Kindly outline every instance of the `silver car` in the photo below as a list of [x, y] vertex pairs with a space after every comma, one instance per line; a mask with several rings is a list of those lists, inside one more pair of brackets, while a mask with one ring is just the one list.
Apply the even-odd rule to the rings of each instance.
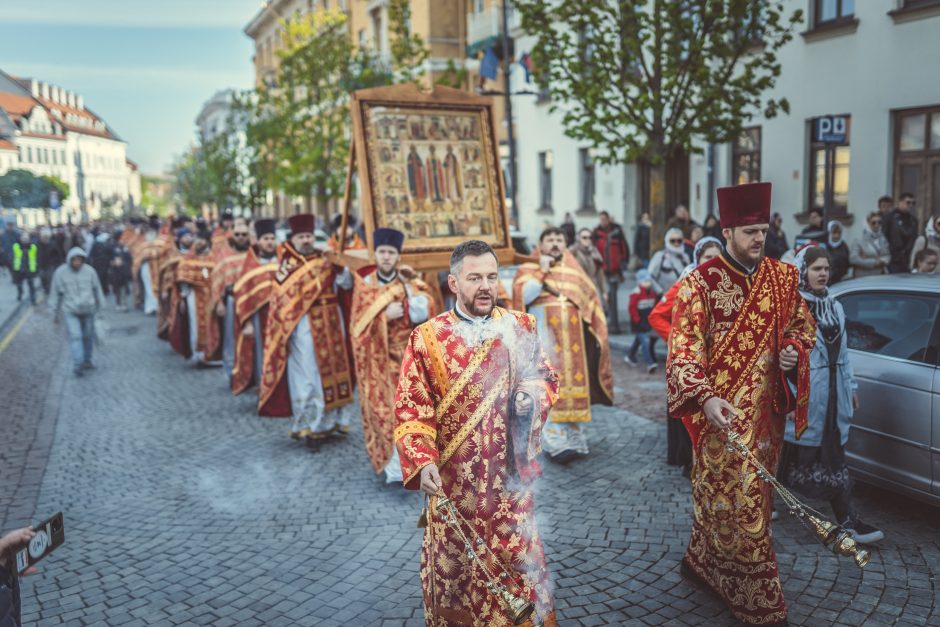
[[848, 464], [857, 478], [935, 505], [940, 506], [940, 315], [940, 275], [887, 275], [847, 281], [833, 286], [832, 292], [845, 309], [847, 340], [851, 361], [859, 386], [860, 409], [853, 418], [847, 450]]

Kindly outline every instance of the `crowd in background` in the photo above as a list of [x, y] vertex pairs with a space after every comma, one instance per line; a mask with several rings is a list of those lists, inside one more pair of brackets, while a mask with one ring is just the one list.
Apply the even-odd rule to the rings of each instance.
[[[692, 220], [687, 207], [679, 205], [667, 222], [661, 248], [654, 246], [652, 240], [652, 222], [648, 213], [642, 213], [634, 229], [631, 248], [623, 228], [612, 220], [608, 212], [600, 212], [598, 226], [578, 229], [570, 212], [559, 227], [566, 233], [570, 250], [594, 283], [606, 306], [611, 333], [622, 334], [621, 316], [627, 313], [634, 332], [646, 327], [639, 302], [648, 300], [650, 294], [664, 295], [678, 281], [692, 262], [696, 245], [708, 237], [725, 243], [717, 216], [709, 215], [702, 226]], [[792, 241], [782, 229], [783, 217], [779, 212], [773, 214], [765, 242], [765, 254], [770, 258], [794, 263], [798, 250], [814, 241], [826, 250], [830, 261], [829, 286], [848, 279], [887, 274], [935, 274], [940, 256], [940, 215], [931, 217], [921, 229], [913, 212], [916, 202], [912, 193], [902, 193], [896, 205], [890, 196], [879, 198], [877, 210], [866, 215], [863, 233], [852, 242], [844, 237], [844, 224], [836, 218], [825, 222], [822, 210], [814, 209], [807, 214], [807, 225]], [[635, 278], [639, 285], [630, 296], [627, 312], [618, 311], [617, 294], [628, 267], [638, 270]]]

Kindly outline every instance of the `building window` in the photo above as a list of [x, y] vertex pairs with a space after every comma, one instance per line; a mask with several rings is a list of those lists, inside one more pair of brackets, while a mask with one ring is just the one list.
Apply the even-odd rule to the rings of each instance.
[[815, 7], [814, 22], [815, 26], [854, 19], [854, 0], [815, 0]]
[[553, 157], [552, 151], [539, 152], [539, 170], [540, 192], [540, 210], [551, 211], [552, 207], [552, 179]]
[[373, 10], [371, 15], [373, 35], [373, 46], [376, 51], [381, 51], [382, 20], [382, 16], [381, 7]]
[[27, 147], [27, 157], [26, 161], [29, 163], [33, 163], [32, 147]]
[[893, 181], [895, 198], [905, 191], [915, 195], [916, 213], [920, 224], [924, 224], [928, 216], [940, 214], [940, 106], [894, 112], [894, 130], [895, 136], [893, 162], [894, 174]]
[[761, 157], [761, 127], [750, 127], [743, 130], [732, 146], [732, 183], [737, 185], [761, 181], [760, 169]]
[[589, 148], [580, 148], [581, 182], [581, 206], [580, 211], [594, 212], [595, 208], [595, 199], [596, 175], [593, 157], [593, 149]]
[[844, 120], [844, 137], [840, 143], [833, 143], [832, 137], [821, 139], [818, 132], [819, 118], [810, 121], [809, 182], [809, 195], [808, 210], [815, 209], [822, 210], [826, 218], [844, 216], [848, 213], [848, 202], [850, 159], [850, 116], [832, 116]]

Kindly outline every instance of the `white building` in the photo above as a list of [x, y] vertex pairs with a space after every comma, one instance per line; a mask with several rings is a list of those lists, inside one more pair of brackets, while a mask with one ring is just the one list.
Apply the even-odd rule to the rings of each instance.
[[233, 100], [235, 94], [233, 89], [225, 89], [217, 92], [204, 104], [196, 119], [196, 125], [200, 136], [210, 140], [225, 130], [232, 110]]
[[[829, 216], [844, 221], [849, 241], [860, 234], [866, 214], [876, 209], [879, 196], [914, 192], [921, 226], [926, 216], [940, 214], [940, 66], [923, 60], [940, 58], [940, 4], [903, 0], [888, 2], [853, 2], [849, 0], [787, 0], [785, 10], [803, 9], [807, 15], [800, 32], [777, 53], [783, 70], [770, 96], [788, 98], [792, 111], [772, 119], [754, 118], [737, 143], [713, 147], [713, 181], [709, 182], [708, 147], [703, 145], [703, 154], [689, 157], [689, 179], [665, 183], [637, 166], [592, 167], [589, 146], [564, 137], [560, 114], [549, 114], [549, 103], [518, 97], [514, 103], [518, 153], [520, 228], [535, 237], [545, 222], [559, 224], [568, 210], [574, 214], [578, 226], [594, 226], [597, 211], [605, 209], [631, 233], [639, 213], [648, 208], [650, 195], [660, 194], [689, 206], [693, 219], [701, 223], [711, 208], [717, 212], [714, 188], [738, 182], [761, 180], [774, 182], [773, 209], [784, 216], [784, 229], [790, 240], [803, 229], [809, 209], [825, 205], [823, 172], [830, 176]], [[820, 117], [837, 116], [848, 125], [845, 143], [826, 150], [812, 132]], [[517, 32], [516, 56], [534, 47], [534, 39]]]
[[[58, 177], [69, 185], [70, 194], [59, 211], [49, 212], [49, 219], [54, 222], [97, 220], [106, 209], [118, 215], [140, 202], [139, 177], [135, 187], [126, 154], [126, 143], [95, 114], [85, 107], [83, 97], [56, 86], [33, 79], [16, 79], [0, 71], [0, 143], [14, 146], [17, 152], [16, 161], [1, 155], [8, 152], [0, 144], [0, 174], [15, 168], [28, 170], [39, 176], [50, 175]], [[46, 222], [43, 212], [28, 212], [23, 214], [29, 222]]]

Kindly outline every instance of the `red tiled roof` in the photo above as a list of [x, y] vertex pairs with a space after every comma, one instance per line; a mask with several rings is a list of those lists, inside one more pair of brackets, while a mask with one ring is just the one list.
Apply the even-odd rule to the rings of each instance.
[[6, 92], [0, 92], [0, 108], [4, 109], [12, 118], [17, 119], [29, 113], [34, 108], [40, 104], [32, 97]]
[[4, 139], [0, 139], [0, 150], [17, 151], [16, 146], [12, 143]]
[[73, 115], [87, 119], [93, 124], [100, 121], [99, 118], [86, 109], [81, 109], [47, 99], [43, 98], [38, 99], [49, 112], [57, 110], [61, 113], [61, 117], [53, 116], [62, 126], [69, 130], [81, 133], [95, 135], [105, 137], [111, 137], [111, 134], [106, 130], [100, 130], [93, 127], [95, 126], [85, 126], [69, 123], [66, 116]]
[[28, 132], [20, 133], [22, 137], [36, 138], [43, 139], [49, 139], [61, 141], [66, 141], [66, 137], [63, 135], [59, 135], [43, 133]]

